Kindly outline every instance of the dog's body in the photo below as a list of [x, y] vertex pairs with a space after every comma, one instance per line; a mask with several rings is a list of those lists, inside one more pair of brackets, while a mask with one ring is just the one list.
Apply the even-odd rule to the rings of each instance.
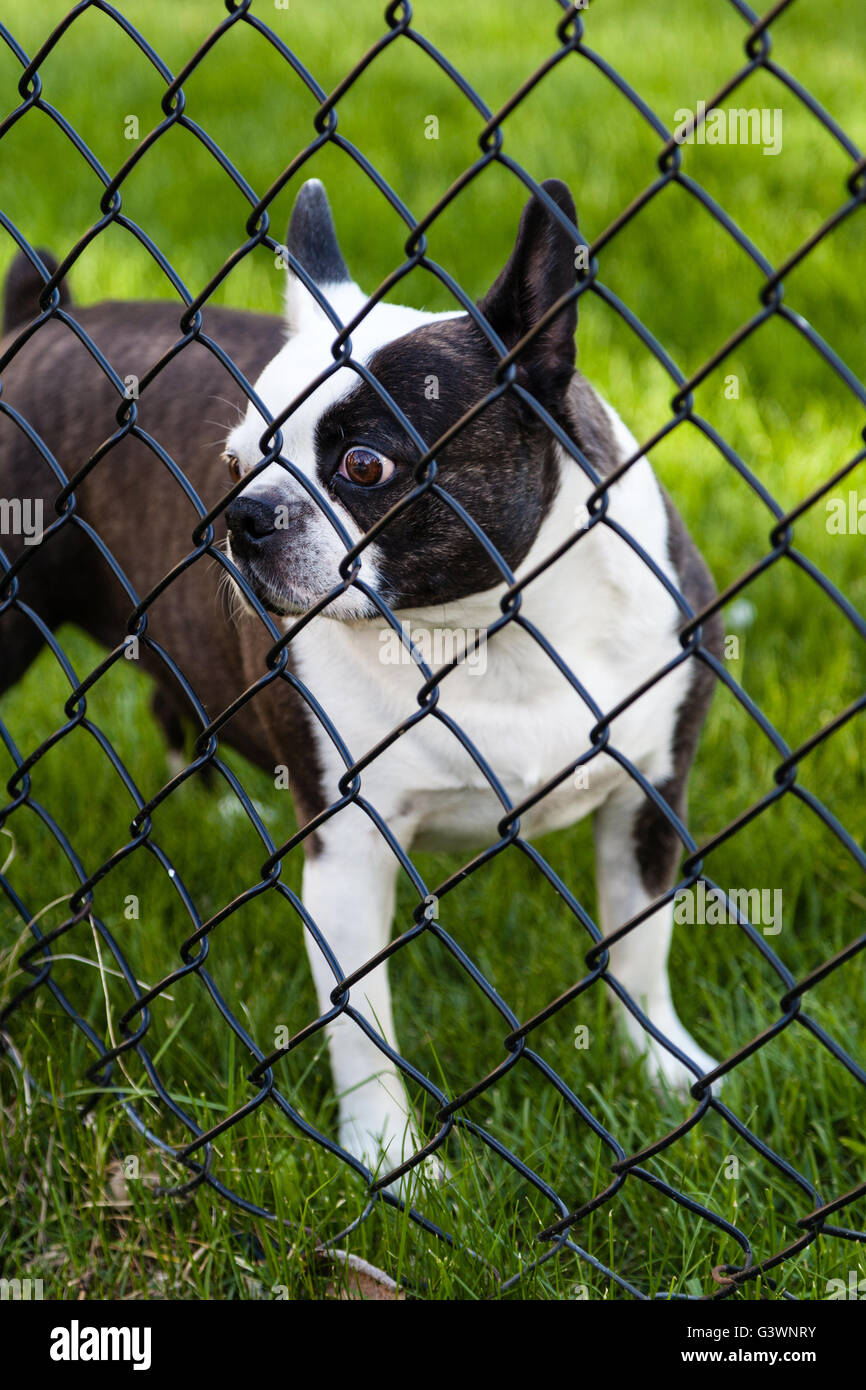
[[[480, 762], [493, 771], [512, 806], [520, 805], [589, 748], [597, 716], [532, 634], [541, 633], [602, 713], [609, 712], [678, 654], [682, 617], [668, 591], [624, 539], [598, 524], [522, 589], [520, 616], [486, 642], [484, 669], [466, 659], [441, 679], [438, 706], [363, 768], [362, 794], [403, 847], [474, 848], [497, 841], [506, 809]], [[283, 426], [283, 449], [298, 477], [274, 462], [239, 492], [226, 511], [231, 557], [254, 593], [282, 627], [338, 584], [338, 561], [413, 485], [418, 452], [370, 384], [343, 366], [293, 410]], [[520, 581], [575, 533], [592, 486], [582, 470], [514, 394], [506, 393], [437, 453], [438, 481], [482, 528]], [[413, 502], [364, 549], [360, 576], [414, 633], [481, 634], [500, 616], [505, 581], [468, 527], [442, 500], [425, 496]], [[394, 660], [390, 630], [363, 589], [353, 584], [290, 641], [290, 668], [331, 718], [351, 759], [361, 759], [417, 709], [423, 676], [412, 661]], [[672, 885], [680, 847], [674, 831], [619, 760], [603, 750], [578, 778], [568, 776], [520, 817], [527, 838], [595, 813], [600, 923], [606, 935], [628, 921]], [[497, 357], [468, 315], [435, 315], [379, 304], [352, 334], [353, 358], [367, 366], [429, 446], [493, 386]], [[347, 975], [378, 954], [390, 938], [398, 860], [369, 814], [349, 804], [317, 828], [306, 855], [303, 902]], [[117, 557], [139, 597], [188, 553], [196, 516], [163, 464], [142, 444], [126, 439], [76, 489], [77, 507]], [[3, 399], [27, 418], [70, 476], [113, 431], [118, 394], [64, 327], [48, 323], [3, 374]], [[270, 638], [254, 616], [232, 625], [215, 599], [214, 566], [197, 562], [154, 602], [147, 630], [176, 658], [212, 718], [262, 675]], [[289, 341], [279, 320], [224, 310], [207, 311], [205, 329], [236, 362], [273, 416], [283, 411], [330, 361], [335, 330], [296, 277], [289, 276]], [[686, 779], [710, 693], [707, 669], [694, 659], [680, 664], [611, 721], [609, 746], [647, 778], [683, 817]], [[266, 769], [287, 764], [301, 824], [337, 801], [346, 758], [304, 703], [280, 680], [260, 692], [221, 735]], [[207, 507], [226, 490], [210, 425], [219, 397], [240, 407], [245, 399], [213, 355], [193, 345], [141, 395], [141, 422], [184, 471]], [[390, 1168], [417, 1142], [397, 1071], [355, 1021], [341, 1016], [328, 1029], [344, 1147], [373, 1164], [382, 1149]], [[19, 597], [51, 627], [74, 620], [112, 648], [122, 639], [132, 604], [87, 536], [65, 523], [22, 568]], [[519, 378], [603, 475], [638, 449], [630, 433], [573, 370], [575, 312], [566, 308], [519, 355]], [[573, 246], [536, 199], [525, 211], [514, 254], [480, 307], [509, 350], [573, 282]], [[714, 594], [709, 574], [646, 460], [640, 458], [609, 491], [609, 518], [636, 540], [697, 611]], [[679, 1088], [712, 1065], [676, 1019], [665, 974], [673, 911], [668, 903], [612, 948], [610, 972], [694, 1067], [654, 1045], [654, 1065]], [[119, 375], [142, 374], [177, 338], [176, 307], [125, 303], [75, 311]], [[321, 187], [308, 183], [296, 203], [288, 247], [346, 323], [365, 301], [345, 270]], [[0, 457], [5, 495], [33, 496], [42, 484], [48, 519], [57, 489], [36, 450], [16, 426], [0, 416]], [[0, 616], [1, 691], [18, 678], [40, 647], [39, 632], [17, 613]], [[385, 967], [380, 965], [352, 987], [351, 999], [376, 1033], [395, 1044]], [[251, 405], [227, 442], [237, 479], [256, 466], [266, 424]], [[7, 290], [6, 328], [27, 321], [39, 286], [30, 274]], [[314, 942], [309, 955], [323, 1013], [330, 1010], [336, 975]], [[161, 713], [171, 732], [189, 711], [169, 681]], [[545, 189], [573, 220], [573, 206], [562, 184]], [[639, 1022], [625, 1012], [629, 1035], [643, 1048], [649, 1040]], [[574, 962], [562, 980], [577, 976], [586, 944], [576, 940]], [[705, 624], [704, 645], [718, 650], [718, 623]], [[315, 503], [326, 497], [343, 535]], [[454, 734], [462, 729], [477, 758]]]

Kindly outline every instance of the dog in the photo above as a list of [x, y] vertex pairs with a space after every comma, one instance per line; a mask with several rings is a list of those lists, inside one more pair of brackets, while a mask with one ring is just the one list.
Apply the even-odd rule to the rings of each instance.
[[[631, 535], [697, 613], [716, 596], [710, 573], [646, 458], [640, 456], [607, 490], [608, 524], [587, 525], [592, 481], [520, 392], [528, 392], [603, 478], [639, 449], [629, 430], [575, 368], [576, 303], [573, 299], [523, 345], [522, 340], [575, 284], [575, 241], [536, 195], [523, 210], [512, 254], [477, 308], [515, 361], [514, 388], [496, 391], [500, 354], [467, 312], [434, 313], [379, 302], [350, 329], [352, 357], [365, 371], [335, 361], [336, 327], [300, 274], [287, 270], [285, 319], [218, 308], [204, 310], [203, 330], [256, 386], [251, 401], [206, 342], [188, 345], [140, 392], [138, 423], [76, 484], [74, 512], [57, 519], [51, 457], [72, 477], [117, 430], [118, 389], [65, 322], [67, 297], [3, 371], [3, 399], [38, 434], [40, 444], [7, 413], [0, 420], [3, 490], [42, 498], [52, 523], [16, 573], [15, 602], [0, 608], [1, 692], [21, 676], [44, 642], [28, 608], [50, 629], [72, 620], [112, 649], [122, 640], [133, 605], [189, 554], [197, 513], [151, 439], [177, 462], [207, 508], [225, 497], [226, 552], [248, 590], [283, 632], [331, 593], [330, 603], [293, 635], [287, 649], [293, 683], [272, 679], [219, 732], [268, 773], [286, 765], [300, 825], [320, 818], [306, 841], [302, 900], [335, 961], [305, 932], [321, 1016], [335, 1014], [327, 1029], [342, 1148], [373, 1170], [391, 1171], [423, 1145], [398, 1069], [378, 1042], [397, 1050], [385, 955], [391, 934], [399, 860], [377, 817], [401, 848], [477, 849], [499, 841], [509, 809], [524, 804], [519, 829], [528, 839], [593, 814], [600, 927], [607, 936], [641, 913], [674, 884], [682, 844], [665, 814], [628, 770], [635, 767], [683, 820], [688, 775], [712, 691], [713, 673], [698, 659], [676, 661], [684, 618], [670, 592], [618, 530]], [[185, 567], [148, 608], [148, 632], [178, 661], [210, 719], [263, 676], [273, 638], [238, 585], [243, 614], [234, 624], [215, 600], [214, 565], [200, 562]], [[674, 1010], [667, 973], [673, 906], [668, 901], [611, 946], [608, 973], [675, 1047], [664, 1047], [622, 1006], [624, 1029], [664, 1085], [682, 1092], [716, 1065], [689, 1035]], [[367, 303], [344, 262], [324, 188], [311, 179], [296, 196], [286, 248], [344, 325]], [[148, 301], [76, 308], [75, 316], [120, 377], [141, 375], [179, 341], [177, 306]], [[382, 613], [384, 602], [422, 653], [424, 634], [444, 634], [453, 657], [432, 711], [420, 716], [418, 693], [426, 678]], [[43, 275], [23, 256], [9, 272], [0, 358], [36, 314]], [[157, 709], [173, 747], [181, 747], [190, 703], [159, 661]], [[592, 745], [590, 732], [613, 710], [606, 748], [538, 799], [536, 794]], [[340, 799], [343, 774], [386, 740], [361, 772], [361, 796], [324, 815]], [[434, 485], [398, 507], [418, 485], [417, 460], [441, 438]], [[206, 425], [219, 398], [237, 409], [238, 422], [216, 443]], [[489, 634], [512, 582], [521, 585], [519, 617]], [[575, 205], [565, 184], [549, 179], [543, 191], [573, 224]], [[288, 409], [278, 458], [261, 466], [272, 420]], [[705, 650], [720, 656], [721, 624], [715, 614], [702, 625]], [[339, 982], [373, 961], [348, 990], [353, 1012], [335, 1011]], [[115, 555], [127, 583], [111, 572], [82, 519]], [[373, 529], [356, 569], [342, 576], [339, 563]], [[563, 983], [577, 977], [585, 951], [578, 939]], [[671, 661], [671, 669], [632, 703], [626, 698]], [[492, 391], [490, 402], [452, 434], [471, 408]], [[328, 714], [341, 744], [316, 715], [314, 701]], [[10, 563], [24, 551], [3, 537]], [[386, 741], [414, 713], [402, 737]]]

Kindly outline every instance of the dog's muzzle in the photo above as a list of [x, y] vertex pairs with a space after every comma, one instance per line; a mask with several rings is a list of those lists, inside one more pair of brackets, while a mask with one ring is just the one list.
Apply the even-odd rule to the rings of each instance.
[[302, 500], [287, 502], [274, 494], [248, 495], [240, 494], [225, 511], [231, 556], [250, 587], [266, 608], [273, 612], [287, 613], [297, 606], [283, 589], [291, 590], [287, 572], [302, 523], [309, 512], [309, 506]]
[[225, 516], [233, 551], [240, 557], [276, 559], [276, 547], [285, 545], [308, 509], [303, 501], [287, 503], [273, 495], [247, 496], [241, 494], [227, 508]]

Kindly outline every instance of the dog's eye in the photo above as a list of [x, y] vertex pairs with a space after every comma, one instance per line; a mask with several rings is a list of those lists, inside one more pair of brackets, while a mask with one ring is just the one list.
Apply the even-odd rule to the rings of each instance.
[[233, 483], [239, 482], [242, 476], [242, 472], [240, 462], [236, 455], [226, 452], [221, 456], [223, 462], [228, 466]]
[[371, 487], [386, 481], [395, 473], [395, 465], [391, 460], [366, 447], [354, 446], [346, 451], [340, 463], [339, 474], [355, 484], [364, 487]]

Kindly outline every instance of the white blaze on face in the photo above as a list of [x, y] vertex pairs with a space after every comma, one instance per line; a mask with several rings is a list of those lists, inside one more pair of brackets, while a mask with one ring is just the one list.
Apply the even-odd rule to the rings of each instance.
[[[340, 583], [339, 565], [348, 548], [323, 509], [316, 506], [315, 497], [324, 498], [342, 524], [352, 545], [363, 535], [344, 504], [324, 495], [316, 468], [315, 431], [321, 416], [362, 381], [352, 368], [341, 367], [318, 386], [281, 426], [283, 445], [281, 452], [312, 485], [310, 493], [278, 462], [269, 466], [243, 492], [249, 499], [268, 495], [288, 504], [306, 496], [311, 504], [304, 520], [285, 532], [286, 553], [283, 562], [291, 584], [293, 604], [307, 606]], [[254, 389], [266, 408], [275, 418], [334, 360], [331, 348], [338, 332], [300, 281], [290, 273], [287, 295], [288, 341], [263, 371]], [[379, 348], [425, 323], [457, 316], [453, 313], [435, 314], [388, 304], [377, 304], [351, 335], [352, 356], [365, 365]], [[259, 443], [269, 424], [250, 402], [244, 420], [229, 434], [225, 448], [237, 457], [245, 474], [261, 461]], [[323, 294], [344, 324], [366, 303], [367, 297], [356, 283], [321, 286]], [[347, 618], [373, 616], [376, 611], [361, 592], [351, 587], [324, 610], [328, 616]], [[373, 588], [377, 588], [381, 556], [374, 542], [362, 552], [360, 577]], [[346, 438], [346, 448], [356, 441]]]

